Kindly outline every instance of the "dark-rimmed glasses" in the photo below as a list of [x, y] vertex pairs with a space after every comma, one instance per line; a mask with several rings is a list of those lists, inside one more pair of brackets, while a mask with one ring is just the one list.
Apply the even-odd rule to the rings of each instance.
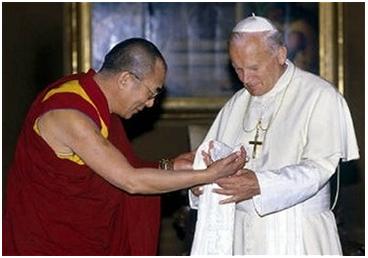
[[143, 80], [138, 77], [135, 73], [131, 72], [128, 72], [136, 79], [149, 91], [150, 95], [148, 99], [155, 99], [163, 90], [163, 88], [159, 87], [154, 91], [144, 83], [143, 84]]

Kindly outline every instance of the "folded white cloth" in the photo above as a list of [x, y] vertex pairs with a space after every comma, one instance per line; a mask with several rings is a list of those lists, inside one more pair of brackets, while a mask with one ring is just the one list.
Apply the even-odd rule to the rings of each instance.
[[[198, 197], [194, 196], [189, 190], [189, 201], [192, 208], [198, 209], [198, 215], [194, 237], [191, 251], [191, 255], [233, 255], [233, 235], [234, 227], [235, 203], [224, 204], [222, 205], [219, 204], [220, 200], [228, 198], [228, 196], [222, 195], [212, 192], [213, 188], [219, 188], [218, 184], [212, 183], [213, 184], [208, 184], [203, 187], [203, 194]], [[213, 161], [226, 157], [231, 153], [240, 150], [240, 145], [233, 149], [225, 144], [217, 141], [213, 141], [214, 145], [210, 152], [211, 157]], [[203, 160], [202, 151], [208, 151], [210, 141], [207, 141], [198, 148], [193, 165], [193, 169], [205, 169], [206, 165]]]

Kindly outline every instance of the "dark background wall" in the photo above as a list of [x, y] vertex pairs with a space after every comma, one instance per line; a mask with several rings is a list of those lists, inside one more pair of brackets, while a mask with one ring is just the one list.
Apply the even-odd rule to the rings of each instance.
[[[6, 185], [6, 172], [12, 158], [16, 142], [23, 120], [30, 105], [36, 94], [48, 84], [63, 75], [63, 3], [3, 3], [3, 79], [2, 83], [3, 87], [3, 146], [2, 168], [3, 172], [3, 190]], [[365, 169], [364, 158], [365, 154], [364, 145], [364, 68], [365, 64], [364, 55], [364, 16], [364, 3], [344, 3], [344, 51], [345, 73], [345, 96], [351, 109], [362, 157], [359, 161], [344, 166], [341, 177], [342, 185], [339, 202], [336, 210], [342, 230], [341, 234], [345, 242], [364, 243], [364, 211]], [[147, 119], [149, 113], [138, 117], [128, 124], [136, 151], [144, 158], [153, 160], [167, 156], [173, 156], [181, 152], [190, 150], [187, 129], [188, 121], [168, 121]], [[164, 195], [164, 216], [175, 216], [175, 210], [179, 207], [177, 199], [182, 200], [181, 192]], [[172, 243], [162, 248], [161, 254], [171, 255], [180, 254], [181, 250], [177, 248], [169, 249], [177, 235], [168, 235], [161, 238]], [[142, 125], [147, 127], [148, 131], [134, 134]], [[156, 123], [147, 126], [147, 121]], [[172, 226], [170, 221], [168, 227]], [[204, 122], [210, 123], [210, 120]]]
[[364, 3], [346, 3], [344, 7], [344, 63], [345, 68], [344, 75], [344, 79], [345, 89], [344, 94], [351, 111], [357, 136], [358, 143], [360, 150], [360, 159], [344, 166], [341, 175], [341, 190], [337, 208], [337, 212], [341, 212], [340, 220], [342, 231], [340, 235], [347, 241], [354, 239], [364, 244], [365, 216], [365, 154], [365, 99], [364, 101], [365, 93], [365, 62], [364, 58], [365, 54], [365, 33], [364, 18], [365, 16]]
[[4, 3], [2, 20], [3, 30], [2, 40], [3, 52], [3, 69], [2, 73], [3, 77], [2, 85], [3, 117], [2, 123], [3, 131], [3, 179], [6, 174], [6, 170], [13, 155], [17, 137], [29, 106], [36, 95], [42, 89], [48, 84], [63, 74], [63, 25], [62, 21], [63, 15], [62, 3], [53, 4], [47, 3], [35, 3], [31, 4], [17, 3]]

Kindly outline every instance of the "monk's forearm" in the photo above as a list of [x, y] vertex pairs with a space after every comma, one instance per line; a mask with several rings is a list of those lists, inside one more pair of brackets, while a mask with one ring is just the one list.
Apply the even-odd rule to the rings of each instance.
[[129, 193], [140, 194], [150, 194], [163, 193], [177, 190], [190, 187], [199, 184], [204, 184], [215, 180], [214, 176], [207, 172], [201, 171], [181, 171], [161, 170], [145, 168], [143, 169], [136, 169], [134, 176], [130, 177], [128, 182], [124, 182], [125, 188]]

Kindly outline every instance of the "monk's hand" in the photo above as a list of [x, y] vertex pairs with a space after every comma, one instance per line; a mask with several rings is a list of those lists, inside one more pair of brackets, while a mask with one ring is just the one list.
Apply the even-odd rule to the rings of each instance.
[[192, 165], [194, 160], [196, 150], [193, 151], [185, 153], [179, 155], [173, 159], [173, 169], [176, 170], [191, 170], [193, 169]]
[[236, 174], [232, 176], [219, 179], [215, 181], [221, 188], [213, 189], [213, 192], [231, 197], [220, 200], [220, 204], [232, 203], [233, 202], [237, 203], [251, 198], [256, 195], [260, 194], [260, 190], [257, 177], [256, 177], [255, 173], [251, 170], [246, 169], [242, 169], [241, 172], [237, 172]]
[[226, 157], [218, 160], [212, 163], [207, 169], [209, 172], [214, 173], [215, 178], [214, 180], [224, 177], [228, 176], [233, 175], [239, 170], [244, 167], [246, 160], [246, 153], [244, 148], [241, 148], [241, 150], [234, 153], [232, 153]]

